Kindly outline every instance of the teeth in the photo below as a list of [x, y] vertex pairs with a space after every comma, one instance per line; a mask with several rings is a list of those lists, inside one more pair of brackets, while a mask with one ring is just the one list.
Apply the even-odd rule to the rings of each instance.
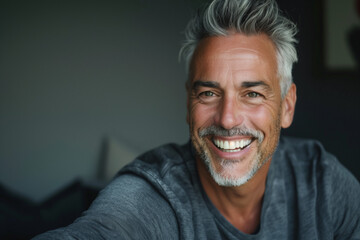
[[217, 147], [223, 149], [223, 150], [227, 150], [230, 152], [234, 152], [232, 151], [237, 150], [240, 148], [242, 149], [243, 148], [247, 146], [251, 143], [251, 139], [244, 139], [236, 141], [224, 141], [216, 139], [214, 139], [214, 143]]
[[240, 141], [240, 148], [243, 148], [245, 145], [244, 141]]
[[220, 148], [224, 148], [224, 144], [223, 141], [218, 141], [221, 143], [218, 145]]

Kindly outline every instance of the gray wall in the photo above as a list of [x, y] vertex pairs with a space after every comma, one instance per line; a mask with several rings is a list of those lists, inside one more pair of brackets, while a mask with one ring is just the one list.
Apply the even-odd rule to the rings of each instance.
[[134, 0], [130, 1], [1, 1], [0, 15], [0, 183], [35, 200], [41, 200], [78, 176], [87, 179], [93, 179], [96, 175], [102, 140], [108, 136], [115, 138], [140, 152], [167, 142], [184, 143], [188, 138], [188, 131], [185, 119], [186, 105], [184, 82], [186, 78], [183, 65], [178, 62], [177, 56], [183, 37], [182, 33], [197, 1]]

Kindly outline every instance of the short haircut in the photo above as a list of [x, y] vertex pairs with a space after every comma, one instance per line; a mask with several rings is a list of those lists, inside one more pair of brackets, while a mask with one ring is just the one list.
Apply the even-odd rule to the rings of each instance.
[[227, 36], [234, 32], [247, 35], [266, 34], [275, 46], [277, 54], [277, 73], [279, 78], [281, 90], [281, 96], [284, 97], [290, 88], [292, 81], [292, 64], [297, 61], [297, 55], [295, 47], [296, 40], [295, 37], [297, 30], [296, 25], [282, 14], [278, 7], [277, 3], [273, 0], [214, 0], [198, 11], [197, 15], [190, 20], [185, 30], [185, 41], [180, 51], [179, 57], [185, 60], [186, 67], [188, 72], [189, 70], [193, 54], [200, 40], [207, 37], [214, 36]]

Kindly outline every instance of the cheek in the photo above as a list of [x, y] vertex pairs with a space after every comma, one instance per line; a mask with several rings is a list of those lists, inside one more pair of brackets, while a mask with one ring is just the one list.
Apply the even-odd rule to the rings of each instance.
[[274, 107], [263, 105], [255, 107], [254, 107], [248, 110], [247, 113], [247, 118], [250, 122], [253, 125], [257, 128], [265, 133], [269, 131], [272, 131], [274, 122], [276, 122], [276, 121], [278, 117], [278, 111], [276, 111]]
[[209, 126], [209, 125], [213, 124], [213, 120], [217, 110], [215, 106], [206, 105], [200, 104], [192, 104], [189, 113], [190, 119], [190, 123], [192, 126], [192, 128], [196, 128], [197, 129]]

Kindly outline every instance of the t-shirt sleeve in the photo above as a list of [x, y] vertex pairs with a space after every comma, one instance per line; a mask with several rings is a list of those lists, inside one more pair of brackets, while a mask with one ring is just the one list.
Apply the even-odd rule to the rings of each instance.
[[66, 227], [47, 232], [34, 238], [35, 240], [48, 239], [177, 239], [179, 235], [178, 230], [178, 225], [176, 219], [175, 214], [167, 200], [162, 197], [153, 186], [143, 179], [137, 176], [129, 174], [117, 176], [109, 186], [102, 190], [91, 206], [85, 213], [72, 224]]
[[340, 164], [331, 165], [329, 173], [328, 171], [327, 173], [329, 176], [327, 184], [331, 190], [329, 194], [332, 201], [331, 208], [332, 214], [332, 218], [334, 233], [334, 239], [340, 239], [338, 240], [347, 239], [360, 240], [360, 185], [357, 179], [344, 167]]

